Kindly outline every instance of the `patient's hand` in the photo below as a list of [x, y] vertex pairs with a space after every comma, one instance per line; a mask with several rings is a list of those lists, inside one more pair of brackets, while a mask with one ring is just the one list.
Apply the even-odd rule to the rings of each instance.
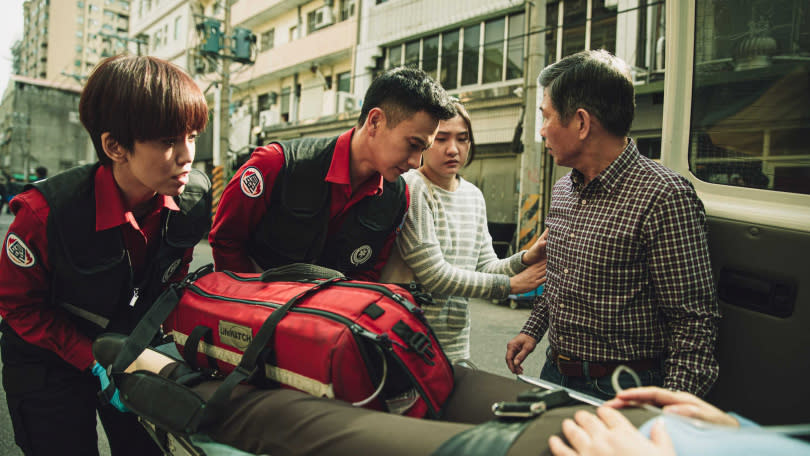
[[627, 419], [616, 410], [606, 407], [600, 407], [597, 411], [598, 417], [586, 411], [578, 411], [575, 415], [573, 420], [567, 419], [563, 422], [562, 431], [569, 443], [567, 444], [557, 436], [552, 436], [549, 440], [550, 451], [556, 456], [566, 456], [581, 455], [585, 456], [632, 455], [674, 456], [676, 454], [671, 441], [664, 428], [663, 420], [656, 420], [651, 431], [650, 440], [641, 434]]
[[686, 392], [672, 391], [657, 387], [639, 387], [625, 390], [617, 394], [616, 398], [604, 403], [606, 407], [619, 408], [641, 404], [650, 404], [661, 408], [666, 412], [697, 419], [715, 424], [735, 427], [739, 427], [739, 422], [731, 416], [694, 395]]

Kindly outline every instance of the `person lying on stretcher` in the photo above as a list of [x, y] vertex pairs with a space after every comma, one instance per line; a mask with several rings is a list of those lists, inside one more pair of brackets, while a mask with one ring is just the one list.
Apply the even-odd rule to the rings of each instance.
[[[241, 384], [234, 392], [229, 408], [210, 434], [214, 440], [243, 450], [278, 455], [338, 455], [361, 454], [371, 447], [386, 455], [455, 454], [446, 450], [448, 442], [461, 436], [475, 436], [493, 417], [490, 410], [493, 402], [514, 397], [530, 387], [512, 379], [456, 366], [456, 382], [454, 392], [445, 407], [444, 421], [422, 420], [353, 407], [342, 401], [314, 397], [288, 389], [261, 389]], [[553, 409], [532, 420], [501, 454], [513, 456], [527, 454], [580, 455], [773, 454], [810, 455], [810, 445], [761, 428], [742, 417], [724, 412], [689, 393], [671, 391], [656, 387], [626, 389], [597, 409], [590, 406], [569, 406]], [[170, 378], [177, 378], [189, 370], [187, 365], [154, 350], [146, 349], [126, 371], [146, 370]], [[93, 349], [103, 366], [117, 353], [115, 343], [102, 336]], [[193, 387], [193, 391], [206, 399], [217, 389], [219, 381], [207, 381]], [[480, 451], [467, 454], [493, 454]]]

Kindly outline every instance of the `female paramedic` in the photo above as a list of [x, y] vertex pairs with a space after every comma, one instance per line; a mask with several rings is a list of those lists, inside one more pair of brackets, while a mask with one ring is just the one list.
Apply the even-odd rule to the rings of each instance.
[[121, 56], [104, 59], [89, 77], [79, 102], [80, 118], [94, 145], [99, 162], [74, 168], [35, 183], [13, 199], [10, 206], [16, 216], [7, 233], [0, 258], [0, 346], [3, 364], [3, 383], [17, 444], [26, 455], [97, 454], [96, 411], [106, 432], [113, 455], [145, 455], [161, 453], [131, 413], [127, 413], [116, 394], [97, 395], [108, 381], [105, 371], [93, 358], [91, 344], [100, 332], [111, 331], [128, 334], [168, 282], [178, 280], [186, 273], [193, 249], [208, 227], [210, 212], [210, 182], [204, 174], [191, 168], [195, 152], [195, 137], [207, 126], [208, 110], [205, 97], [192, 79], [175, 65], [153, 57]]
[[421, 167], [404, 175], [410, 191], [411, 205], [396, 244], [397, 248], [382, 273], [382, 282], [406, 283], [413, 278], [433, 296], [435, 305], [424, 306], [425, 315], [448, 357], [453, 361], [470, 358], [470, 319], [467, 298], [504, 298], [510, 293], [522, 293], [533, 290], [545, 281], [545, 257], [539, 255], [539, 246], [545, 242], [543, 238], [532, 248], [500, 261], [496, 256], [487, 226], [485, 202], [480, 190], [457, 174], [461, 168], [472, 162], [474, 149], [473, 134], [470, 117], [462, 104], [456, 102], [457, 115], [451, 119], [440, 121], [437, 135], [431, 147], [424, 152]]

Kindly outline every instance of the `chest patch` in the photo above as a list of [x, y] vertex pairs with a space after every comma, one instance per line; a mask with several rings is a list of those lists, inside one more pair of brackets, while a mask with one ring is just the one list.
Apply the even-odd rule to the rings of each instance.
[[181, 262], [181, 259], [178, 258], [167, 268], [162, 278], [162, 283], [167, 283], [172, 276], [173, 276]]
[[367, 244], [359, 247], [352, 252], [350, 259], [351, 263], [355, 266], [358, 266], [366, 262], [371, 258], [372, 254], [372, 248]]
[[10, 233], [7, 238], [6, 243], [6, 252], [10, 260], [16, 265], [23, 268], [28, 268], [33, 267], [36, 263], [35, 257], [28, 246], [14, 233]]
[[240, 178], [240, 188], [245, 195], [251, 198], [257, 198], [263, 194], [264, 188], [264, 181], [261, 172], [256, 168], [251, 166], [244, 170]]

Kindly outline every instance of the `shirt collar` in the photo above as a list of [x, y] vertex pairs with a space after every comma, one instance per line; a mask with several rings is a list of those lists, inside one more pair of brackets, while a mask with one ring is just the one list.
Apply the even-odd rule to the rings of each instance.
[[[116, 227], [128, 223], [137, 229], [138, 225], [132, 212], [127, 209], [120, 191], [114, 179], [111, 167], [107, 166], [100, 166], [94, 175], [96, 226], [96, 232]], [[179, 212], [179, 208], [173, 198], [165, 195], [158, 195], [158, 200], [153, 210], [161, 210], [165, 208]]]
[[[633, 139], [628, 137], [628, 144], [620, 155], [605, 169], [593, 179], [592, 183], [596, 183], [603, 188], [609, 194], [617, 184], [628, 169], [637, 161], [640, 154]], [[573, 169], [570, 176], [575, 188], [584, 183], [584, 175], [576, 169]]]
[[[325, 181], [332, 183], [351, 186], [350, 155], [350, 150], [351, 140], [356, 128], [354, 128], [340, 135], [337, 140], [333, 154], [331, 163]], [[378, 172], [375, 177], [370, 178], [363, 185], [364, 188], [373, 187], [378, 195], [383, 192], [383, 178]]]

